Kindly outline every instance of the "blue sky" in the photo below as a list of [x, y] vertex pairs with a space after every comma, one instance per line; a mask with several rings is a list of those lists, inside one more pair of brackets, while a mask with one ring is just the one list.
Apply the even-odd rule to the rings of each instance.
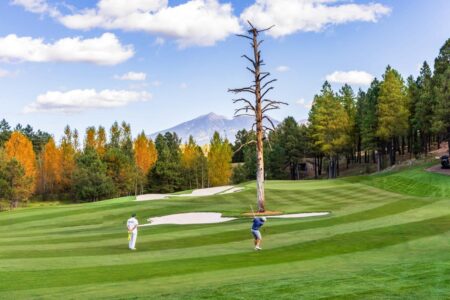
[[[226, 89], [247, 85], [251, 79], [241, 55], [249, 52], [248, 42], [233, 35], [244, 27], [243, 17], [251, 18], [254, 23], [263, 26], [268, 22], [275, 23], [277, 30], [265, 38], [262, 50], [267, 69], [277, 80], [271, 97], [291, 104], [272, 114], [278, 121], [289, 115], [299, 120], [307, 118], [308, 105], [327, 77], [335, 72], [333, 86], [337, 91], [345, 80], [351, 83], [355, 91], [360, 87], [365, 89], [368, 75], [380, 77], [388, 63], [405, 76], [418, 74], [418, 67], [425, 60], [432, 62], [445, 40], [450, 37], [450, 0], [384, 1], [265, 0], [253, 1], [193, 0], [185, 1], [145, 0], [82, 0], [76, 1], [8, 0], [0, 2], [0, 118], [6, 118], [11, 124], [22, 123], [50, 132], [59, 138], [66, 123], [82, 132], [88, 126], [109, 126], [116, 120], [130, 122], [134, 133], [144, 130], [149, 133], [161, 130], [209, 112], [231, 117], [236, 107], [231, 101], [233, 97]], [[143, 80], [120, 80], [130, 77]], [[70, 43], [61, 43], [65, 39], [70, 39]]]

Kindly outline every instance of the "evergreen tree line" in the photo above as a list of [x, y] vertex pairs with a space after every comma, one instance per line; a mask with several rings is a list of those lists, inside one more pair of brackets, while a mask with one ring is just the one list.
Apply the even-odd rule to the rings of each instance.
[[[427, 155], [432, 147], [440, 148], [444, 140], [450, 147], [450, 38], [443, 46], [434, 62], [433, 72], [427, 62], [423, 63], [418, 77], [409, 76], [405, 81], [397, 70], [388, 65], [380, 81], [375, 78], [366, 92], [360, 89], [356, 94], [348, 84], [344, 85], [336, 94], [328, 82], [324, 83], [321, 91], [314, 98], [307, 125], [300, 125], [291, 117], [287, 118], [272, 132], [266, 137], [264, 153], [266, 164], [266, 179], [301, 179], [306, 163], [313, 167], [315, 179], [324, 175], [330, 178], [337, 177], [344, 163], [346, 169], [353, 164], [375, 164], [378, 171], [395, 164], [400, 156], [403, 160]], [[254, 138], [254, 132], [242, 130], [236, 135], [236, 142], [233, 148], [236, 152], [232, 161], [241, 163], [235, 170], [233, 177], [235, 182], [254, 179], [256, 159], [255, 148], [251, 145], [241, 147]]]
[[108, 134], [104, 126], [86, 128], [83, 144], [81, 143], [78, 131], [66, 126], [63, 136], [58, 145], [50, 134], [39, 131], [34, 132], [31, 126], [23, 127], [19, 125], [12, 129], [4, 119], [0, 123], [0, 198], [9, 202], [11, 209], [31, 198], [39, 200], [66, 199], [70, 201], [96, 201], [109, 198], [141, 194], [148, 192], [169, 193], [181, 190], [207, 187], [228, 184], [231, 176], [231, 146], [227, 139], [223, 140], [216, 132], [208, 147], [199, 147], [192, 137], [183, 145], [175, 133], [158, 134], [154, 142], [142, 132], [133, 140], [130, 125], [125, 122], [112, 124]]

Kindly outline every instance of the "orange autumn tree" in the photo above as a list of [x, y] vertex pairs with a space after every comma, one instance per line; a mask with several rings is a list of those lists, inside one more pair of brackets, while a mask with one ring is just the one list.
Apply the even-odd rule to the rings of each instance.
[[61, 152], [56, 146], [53, 138], [50, 138], [43, 150], [41, 154], [41, 163], [39, 175], [39, 184], [41, 192], [45, 195], [50, 194], [54, 194], [58, 192], [60, 186], [62, 175]]
[[15, 158], [22, 166], [25, 172], [25, 176], [31, 178], [33, 182], [33, 190], [34, 188], [34, 183], [36, 179], [36, 156], [34, 152], [32, 142], [24, 135], [18, 131], [14, 131], [11, 135], [9, 139], [5, 144], [5, 148], [6, 154], [9, 159]]
[[155, 145], [152, 140], [149, 140], [146, 136], [144, 132], [138, 135], [138, 136], [134, 142], [134, 155], [137, 169], [136, 184], [136, 195], [137, 193], [138, 184], [140, 188], [140, 193], [143, 193], [143, 187], [145, 180], [146, 176], [150, 170], [155, 164], [157, 160], [157, 151]]

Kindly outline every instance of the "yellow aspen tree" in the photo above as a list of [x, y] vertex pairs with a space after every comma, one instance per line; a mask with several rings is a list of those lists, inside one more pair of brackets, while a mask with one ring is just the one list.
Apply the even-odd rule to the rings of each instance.
[[187, 179], [189, 183], [189, 188], [192, 189], [192, 184], [194, 180], [198, 182], [196, 169], [197, 155], [197, 150], [198, 146], [195, 142], [192, 136], [190, 136], [188, 142], [183, 145], [182, 151], [181, 162], [183, 167], [186, 171]]
[[157, 153], [156, 148], [153, 142], [147, 138], [144, 132], [138, 135], [138, 136], [134, 142], [134, 156], [137, 169], [136, 184], [136, 191], [139, 183], [141, 194], [143, 191], [143, 185], [145, 181], [146, 176], [151, 168], [155, 165], [157, 158]]
[[104, 154], [106, 150], [106, 132], [104, 127], [100, 126], [99, 125], [97, 132], [96, 146], [95, 148], [98, 154], [102, 157]]
[[56, 193], [61, 182], [62, 173], [61, 156], [61, 152], [56, 146], [53, 138], [50, 138], [46, 145], [44, 147], [42, 154], [42, 164], [41, 162], [42, 171], [40, 172], [42, 177], [41, 181], [44, 194], [52, 194]]
[[65, 134], [61, 141], [61, 144], [59, 149], [61, 154], [61, 188], [64, 193], [70, 190], [72, 183], [72, 175], [74, 171], [76, 166], [75, 161], [75, 155], [76, 151], [73, 143], [75, 139], [73, 138], [71, 133], [70, 128], [66, 127]]
[[135, 161], [137, 166], [142, 173], [143, 174], [147, 174], [148, 172], [154, 165], [156, 163], [157, 155], [156, 149], [153, 142], [148, 140], [144, 132], [140, 133], [134, 143], [134, 149]]
[[231, 163], [232, 157], [232, 150], [230, 145], [227, 139], [223, 140], [221, 139], [219, 134], [215, 132], [212, 141], [211, 139], [210, 150], [208, 154], [208, 178], [210, 186], [219, 186], [229, 184], [232, 173], [232, 167]]

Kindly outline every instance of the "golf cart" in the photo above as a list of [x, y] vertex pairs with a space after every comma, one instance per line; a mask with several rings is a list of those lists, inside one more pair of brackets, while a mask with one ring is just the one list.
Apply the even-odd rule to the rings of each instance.
[[441, 161], [442, 169], [450, 169], [449, 155], [445, 155], [441, 157]]

